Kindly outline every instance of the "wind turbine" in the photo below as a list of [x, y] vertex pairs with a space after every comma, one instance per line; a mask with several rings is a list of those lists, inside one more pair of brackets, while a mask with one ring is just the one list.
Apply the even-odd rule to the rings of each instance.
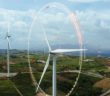
[[11, 46], [10, 41], [11, 35], [9, 34], [10, 30], [10, 23], [11, 22], [7, 21], [7, 25], [8, 25], [6, 34], [5, 38], [7, 42], [7, 63], [6, 61], [7, 65], [7, 71], [6, 75], [4, 74], [7, 78], [12, 77], [18, 74], [16, 73], [10, 73], [10, 52]]
[[10, 51], [11, 47], [10, 44], [10, 40], [9, 40], [11, 36], [10, 37], [9, 32], [8, 30], [6, 34], [7, 46], [7, 77], [10, 77]]
[[[57, 89], [57, 85], [56, 87], [57, 82], [56, 77], [56, 65], [57, 57], [61, 55], [61, 54], [75, 52], [81, 52], [81, 53], [87, 49], [81, 49], [82, 47], [82, 42], [78, 42], [81, 44], [81, 48], [79, 49], [58, 49], [60, 48], [53, 50], [52, 49], [49, 43], [45, 30], [43, 30], [44, 32], [45, 41], [46, 41], [49, 51], [49, 54], [47, 59], [46, 64], [44, 68], [43, 72], [40, 79], [36, 88], [36, 93], [37, 93], [43, 78], [49, 65], [50, 58], [52, 58], [53, 62], [52, 66], [53, 64], [52, 71], [52, 96], [57, 96], [57, 90], [56, 92]], [[77, 31], [79, 31], [78, 27], [77, 28], [76, 26], [77, 26], [79, 25], [76, 25], [76, 24], [75, 22], [76, 32]], [[69, 93], [68, 94], [70, 94], [73, 90], [75, 86], [74, 86], [73, 87]], [[77, 81], [79, 78], [79, 74], [78, 77], [76, 80]], [[77, 82], [75, 82], [75, 84], [76, 86]], [[81, 39], [80, 35], [79, 38]], [[66, 95], [68, 96], [70, 95]], [[79, 36], [79, 33], [78, 34]], [[81, 70], [81, 67], [80, 68]], [[80, 72], [79, 73], [80, 75]]]
[[[40, 13], [40, 12], [53, 7], [57, 8], [64, 11], [68, 14], [69, 14], [69, 15], [71, 22], [72, 23], [77, 35], [80, 47], [80, 49], [60, 49], [58, 48], [54, 50], [52, 50], [47, 37], [46, 33], [44, 28], [42, 26], [42, 29], [44, 33], [46, 43], [49, 49], [49, 54], [47, 59], [46, 64], [43, 71], [40, 79], [36, 88], [36, 92], [37, 94], [39, 87], [40, 89], [40, 85], [47, 69], [49, 65], [50, 58], [52, 58], [53, 62], [53, 66], [52, 70], [53, 68], [52, 74], [53, 72], [52, 80], [53, 78], [52, 85], [53, 83], [52, 91], [53, 95], [51, 96], [55, 96], [57, 95], [56, 92], [57, 94], [56, 89], [56, 81], [57, 83], [56, 78], [56, 65], [57, 57], [61, 55], [60, 54], [64, 53], [75, 52], [80, 52], [81, 54], [80, 54], [81, 56], [80, 57], [82, 56], [82, 53], [82, 52], [86, 50], [81, 46], [83, 46], [82, 42], [83, 42], [81, 33], [78, 21], [76, 15], [68, 9], [65, 5], [58, 3], [54, 2], [56, 3], [50, 3], [46, 5], [42, 8], [40, 9], [38, 13]], [[81, 58], [80, 59], [79, 66], [80, 64], [79, 70], [80, 70], [77, 77], [75, 82], [73, 86], [69, 92], [66, 96], [69, 96], [72, 92], [77, 84], [77, 82], [79, 79], [82, 66], [82, 58]], [[34, 26], [32, 25], [36, 22], [34, 21], [39, 17], [35, 17], [31, 26]], [[31, 68], [30, 64], [29, 67]], [[31, 34], [31, 29], [30, 32]], [[28, 54], [29, 56], [29, 51]]]
[[[9, 40], [11, 36], [9, 35], [10, 29], [10, 23], [9, 19], [6, 18], [8, 18], [6, 13], [4, 14], [5, 16], [6, 21], [7, 19], [7, 30], [5, 40], [6, 38], [7, 44], [7, 78], [11, 77], [10, 76], [10, 48], [11, 50], [10, 40]], [[8, 11], [7, 12], [8, 14]]]
[[[3, 37], [5, 40], [6, 38], [7, 44], [7, 61], [6, 59], [7, 63], [6, 61], [7, 67], [7, 73], [4, 73], [3, 77], [6, 76], [6, 77], [10, 77], [10, 48], [11, 50], [10, 40], [9, 40], [11, 36], [9, 35], [10, 27], [10, 23], [7, 19], [6, 26], [7, 24], [7, 31], [5, 35], [5, 38]], [[6, 17], [6, 13], [4, 13], [5, 19], [9, 17]]]

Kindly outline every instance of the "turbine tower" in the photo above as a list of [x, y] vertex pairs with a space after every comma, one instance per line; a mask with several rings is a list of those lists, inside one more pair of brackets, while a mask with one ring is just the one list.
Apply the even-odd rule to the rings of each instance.
[[52, 76], [52, 84], [53, 82], [52, 86], [53, 84], [52, 91], [53, 95], [51, 96], [57, 96], [57, 88], [56, 84], [57, 86], [56, 73], [56, 64], [57, 58], [60, 54], [67, 53], [80, 51], [84, 51], [84, 49], [55, 49], [57, 50], [50, 51], [50, 55], [54, 56], [52, 57], [53, 59], [53, 73], [52, 71], [53, 75], [52, 74], [53, 78]]

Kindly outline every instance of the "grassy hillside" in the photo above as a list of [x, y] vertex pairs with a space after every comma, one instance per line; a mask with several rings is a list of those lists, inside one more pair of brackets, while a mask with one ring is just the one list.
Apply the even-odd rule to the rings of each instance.
[[[16, 90], [15, 89], [16, 86], [24, 96], [35, 96], [35, 88], [32, 84], [32, 80], [31, 80], [28, 68], [27, 56], [23, 54], [21, 55], [16, 54], [18, 55], [14, 56], [10, 56], [12, 57], [10, 59], [13, 64], [11, 64], [11, 72], [17, 72], [18, 74], [18, 75], [12, 78], [9, 79], [11, 80], [0, 78], [0, 96], [20, 96]], [[71, 96], [98, 96], [102, 93], [102, 89], [94, 87], [93, 85], [100, 80], [101, 80], [101, 78], [89, 76], [87, 75], [81, 74], [80, 78], [76, 87], [74, 91]], [[106, 58], [91, 57], [87, 57], [87, 58], [95, 60], [91, 62], [84, 62], [83, 60], [83, 66], [82, 71], [85, 72], [91, 72], [105, 76], [105, 74], [108, 78], [109, 76], [110, 71], [106, 65]], [[75, 81], [78, 74], [76, 73], [71, 73], [67, 72], [69, 73], [63, 73], [57, 74], [57, 96], [64, 96], [68, 93]], [[77, 70], [79, 69], [78, 60], [79, 62], [79, 57], [77, 56], [65, 56], [63, 57], [59, 57], [57, 61], [57, 71], [72, 70]], [[46, 64], [37, 63], [37, 60], [46, 60], [47, 58], [47, 56], [37, 55], [31, 55], [31, 63], [34, 74], [35, 77], [37, 81], [39, 81], [41, 74], [45, 65]], [[50, 65], [49, 68], [48, 68], [42, 83], [41, 82], [41, 87], [46, 93], [51, 94], [52, 94], [52, 61], [50, 61]], [[0, 60], [0, 71], [2, 72], [6, 72], [6, 70], [2, 67], [5, 66], [7, 65], [4, 63], [4, 66], [2, 62], [5, 62], [5, 61], [6, 60], [2, 61], [3, 60], [1, 55]]]

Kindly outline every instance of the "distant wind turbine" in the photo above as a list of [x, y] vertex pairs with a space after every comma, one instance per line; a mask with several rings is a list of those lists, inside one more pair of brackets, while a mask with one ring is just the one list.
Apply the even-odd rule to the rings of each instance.
[[9, 40], [11, 36], [10, 36], [8, 31], [6, 35], [7, 45], [7, 77], [10, 77], [10, 48], [11, 50], [10, 40]]

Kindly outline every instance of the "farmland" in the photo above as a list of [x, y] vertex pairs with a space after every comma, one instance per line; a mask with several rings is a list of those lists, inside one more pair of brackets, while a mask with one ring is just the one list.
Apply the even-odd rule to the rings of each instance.
[[[104, 88], [97, 85], [95, 84], [102, 80], [106, 78], [110, 78], [110, 72], [108, 64], [109, 58], [105, 57], [87, 56], [86, 58], [93, 60], [94, 61], [82, 61], [83, 66], [82, 67], [82, 73], [86, 73], [80, 75], [80, 78], [76, 87], [74, 91], [71, 95], [72, 96], [98, 96], [107, 90], [106, 85], [105, 84]], [[17, 75], [11, 78], [0, 78], [0, 95], [3, 96], [20, 96], [19, 92], [15, 89], [17, 88], [23, 95], [24, 96], [34, 96], [36, 95], [35, 91], [35, 87], [33, 85], [30, 75], [28, 65], [27, 54], [24, 52], [20, 52], [22, 53], [11, 54], [10, 57], [10, 67], [11, 73], [17, 73]], [[72, 87], [75, 81], [78, 74], [77, 72], [70, 72], [70, 70], [79, 70], [79, 63], [78, 65], [79, 57], [77, 56], [64, 55], [66, 56], [62, 56], [57, 59], [57, 73], [58, 71], [57, 76], [57, 96], [65, 96], [69, 91]], [[47, 57], [47, 54], [43, 55], [44, 54], [30, 54], [30, 59], [34, 77], [35, 77], [36, 81], [39, 81], [41, 75], [45, 64], [37, 62], [39, 60], [41, 60], [46, 61]], [[52, 94], [52, 60], [50, 60], [50, 64], [48, 68], [42, 83], [40, 87], [48, 94]], [[6, 73], [6, 58], [4, 54], [0, 56], [0, 72], [3, 73], [3, 72]], [[103, 76], [101, 78], [97, 77], [99, 76]], [[63, 71], [66, 71], [64, 74]], [[61, 74], [60, 72], [61, 70], [62, 72]], [[106, 82], [105, 80], [104, 84]]]

